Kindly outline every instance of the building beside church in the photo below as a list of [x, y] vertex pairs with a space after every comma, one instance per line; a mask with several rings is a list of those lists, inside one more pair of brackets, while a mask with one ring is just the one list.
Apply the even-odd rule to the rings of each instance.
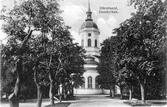
[[94, 56], [99, 56], [100, 45], [99, 40], [100, 32], [96, 23], [94, 22], [93, 22], [91, 9], [90, 8], [90, 3], [88, 3], [88, 11], [86, 13], [87, 17], [85, 21], [81, 26], [80, 30], [79, 31], [79, 35], [81, 39], [80, 42], [81, 42], [81, 46], [86, 50], [86, 54], [85, 63], [84, 67], [85, 71], [83, 75], [84, 79], [84, 84], [78, 88], [74, 90], [74, 93], [77, 94], [101, 94], [102, 92], [102, 90], [101, 90], [97, 80], [99, 75], [98, 70], [97, 72], [98, 59]]

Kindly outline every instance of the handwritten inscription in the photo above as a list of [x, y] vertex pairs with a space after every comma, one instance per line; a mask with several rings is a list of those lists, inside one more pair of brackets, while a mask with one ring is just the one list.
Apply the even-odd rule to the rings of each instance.
[[99, 9], [99, 13], [118, 13], [118, 8], [116, 7], [107, 7], [101, 6]]

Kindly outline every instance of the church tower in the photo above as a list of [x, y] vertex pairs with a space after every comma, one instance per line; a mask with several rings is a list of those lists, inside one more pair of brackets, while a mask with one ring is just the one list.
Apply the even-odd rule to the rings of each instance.
[[81, 26], [80, 30], [79, 31], [79, 35], [81, 39], [81, 45], [86, 51], [85, 65], [84, 66], [85, 71], [83, 75], [84, 79], [84, 85], [74, 91], [76, 92], [74, 93], [79, 94], [101, 94], [102, 92], [99, 85], [97, 80], [98, 80], [99, 73], [97, 71], [98, 59], [94, 56], [99, 56], [99, 51], [100, 47], [99, 38], [100, 33], [97, 25], [94, 21], [93, 23], [91, 8], [90, 7], [90, 0], [88, 3], [88, 9], [86, 13], [87, 16], [85, 20]]

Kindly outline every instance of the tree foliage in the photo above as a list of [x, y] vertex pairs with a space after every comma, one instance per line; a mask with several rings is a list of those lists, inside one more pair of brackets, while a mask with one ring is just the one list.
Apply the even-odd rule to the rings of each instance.
[[[84, 50], [76, 44], [73, 43], [70, 32], [69, 31], [69, 27], [65, 25], [62, 18], [59, 14], [61, 13], [57, 0], [27, 0], [29, 1], [24, 1], [14, 7], [12, 10], [3, 12], [0, 19], [5, 21], [3, 28], [4, 32], [8, 35], [8, 40], [7, 44], [3, 47], [2, 52], [2, 57], [4, 65], [2, 69], [4, 69], [3, 74], [4, 72], [3, 79], [5, 81], [7, 81], [6, 75], [13, 70], [17, 68], [16, 61], [22, 59], [19, 66], [24, 69], [20, 72], [21, 76], [21, 87], [23, 87], [23, 83], [27, 84], [27, 87], [31, 87], [31, 84], [29, 84], [29, 79], [35, 81], [37, 87], [38, 95], [39, 99], [43, 98], [42, 97], [43, 88], [54, 84], [57, 88], [59, 84], [65, 84], [67, 78], [69, 80], [71, 74], [74, 72], [80, 81], [81, 76], [83, 72], [83, 56]], [[13, 79], [9, 78], [9, 83], [15, 81], [15, 72], [13, 72]], [[38, 106], [41, 106], [41, 100], [39, 100]], [[77, 80], [75, 83], [83, 83]], [[54, 93], [51, 91], [52, 95]], [[34, 90], [34, 87], [31, 89]], [[26, 87], [22, 88], [25, 89]]]
[[[108, 44], [103, 45], [106, 49], [105, 54], [106, 52], [105, 58], [102, 60], [109, 59], [108, 55], [112, 58], [113, 54], [115, 59], [116, 60], [111, 60], [107, 61], [107, 63], [114, 64], [114, 69], [112, 72], [116, 71], [115, 72], [115, 76], [117, 83], [128, 86], [131, 91], [133, 86], [134, 87], [138, 87], [140, 89], [141, 93], [141, 99], [143, 100], [146, 98], [154, 98], [152, 97], [158, 98], [157, 94], [158, 95], [161, 96], [165, 94], [165, 88], [166, 58], [166, 50], [165, 46], [166, 42], [166, 34], [167, 36], [166, 29], [166, 21], [167, 23], [166, 16], [167, 8], [166, 1], [162, 2], [161, 0], [151, 0], [153, 1], [147, 0], [142, 1], [140, 0], [132, 0], [132, 5], [133, 3], [136, 8], [137, 6], [137, 11], [131, 18], [126, 20], [122, 23], [121, 22], [120, 27], [115, 29], [114, 32], [115, 32], [117, 36], [115, 37], [119, 41], [115, 41], [115, 39], [111, 38], [107, 39], [108, 43]], [[113, 67], [113, 65], [110, 65], [110, 66], [106, 68], [110, 68]], [[114, 43], [114, 46], [109, 44]], [[116, 51], [112, 50], [113, 47]], [[103, 47], [102, 50], [104, 49]]]

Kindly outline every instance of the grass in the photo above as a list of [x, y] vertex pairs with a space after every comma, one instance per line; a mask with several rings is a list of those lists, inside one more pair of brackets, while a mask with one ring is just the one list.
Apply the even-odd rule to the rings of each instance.
[[72, 103], [68, 102], [60, 102], [62, 103], [57, 103], [53, 105], [48, 105], [44, 107], [67, 107]]

